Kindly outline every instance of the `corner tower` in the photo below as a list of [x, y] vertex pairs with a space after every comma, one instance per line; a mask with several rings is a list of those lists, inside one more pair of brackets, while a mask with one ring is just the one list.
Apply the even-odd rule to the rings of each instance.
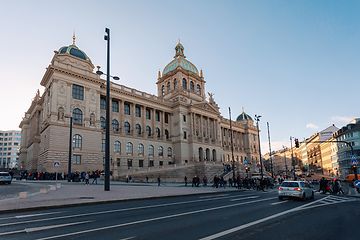
[[195, 101], [200, 102], [205, 99], [205, 83], [203, 75], [201, 69], [200, 73], [194, 64], [187, 60], [184, 54], [184, 48], [179, 39], [179, 41], [175, 48], [175, 54], [174, 58], [171, 62], [166, 65], [162, 73], [159, 71], [157, 84], [158, 88], [158, 96], [161, 96], [168, 100], [174, 97], [179, 95], [183, 95]]

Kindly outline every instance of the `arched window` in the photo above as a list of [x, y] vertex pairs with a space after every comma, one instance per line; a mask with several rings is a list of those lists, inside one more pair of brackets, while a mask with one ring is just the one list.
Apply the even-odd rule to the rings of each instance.
[[138, 124], [136, 124], [136, 131], [139, 136], [141, 133], [141, 126]]
[[131, 142], [128, 142], [126, 146], [126, 153], [128, 154], [132, 154], [133, 152], [133, 146]]
[[113, 121], [112, 119], [113, 130], [114, 132], [118, 132], [119, 130], [119, 122], [118, 121], [114, 119]]
[[150, 137], [151, 135], [151, 128], [148, 126], [146, 126], [146, 128], [147, 136]]
[[200, 85], [197, 85], [197, 94], [200, 95], [201, 95], [201, 90]]
[[143, 155], [144, 153], [144, 148], [143, 144], [139, 144], [138, 147], [138, 155]]
[[215, 161], [216, 161], [217, 157], [216, 159], [216, 152], [215, 148], [212, 152], [212, 160]]
[[73, 110], [73, 117], [72, 115], [73, 119], [73, 122], [76, 123], [80, 123], [81, 125], [82, 121], [82, 111], [79, 109], [77, 108]]
[[209, 161], [210, 159], [210, 149], [207, 148], [205, 152], [205, 160]]
[[149, 150], [148, 148], [149, 152], [148, 155], [150, 156], [154, 156], [154, 147], [151, 145], [149, 145]]
[[165, 133], [166, 139], [169, 139], [169, 132], [166, 128]]
[[167, 153], [168, 157], [170, 157], [172, 156], [172, 148], [170, 147], [168, 147], [168, 155]]
[[163, 147], [161, 146], [159, 146], [158, 151], [158, 156], [163, 156]]
[[171, 90], [171, 85], [169, 81], [167, 85], [168, 89], [168, 92], [172, 91]]
[[161, 136], [160, 131], [160, 129], [158, 128], [156, 128], [156, 136], [159, 137]]
[[106, 119], [103, 117], [100, 118], [101, 122], [101, 129], [105, 129], [106, 127]]
[[119, 141], [115, 141], [114, 144], [114, 152], [121, 152], [121, 143]]
[[183, 89], [187, 89], [187, 83], [185, 78], [183, 78], [182, 83]]
[[130, 123], [129, 122], [126, 122], [124, 123], [125, 133], [130, 133]]
[[165, 95], [165, 86], [162, 86], [162, 95]]
[[177, 80], [175, 78], [174, 80], [174, 90], [176, 88], [177, 84]]
[[191, 80], [190, 85], [190, 89], [193, 93], [194, 91], [194, 84]]
[[73, 136], [73, 147], [76, 148], [81, 148], [82, 146], [82, 137], [79, 135], [77, 134]]

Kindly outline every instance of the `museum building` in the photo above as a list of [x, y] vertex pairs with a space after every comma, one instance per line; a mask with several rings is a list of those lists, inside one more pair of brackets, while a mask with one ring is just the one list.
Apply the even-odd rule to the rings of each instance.
[[[232, 157], [230, 120], [221, 115], [212, 93], [206, 99], [205, 82], [202, 70], [199, 72], [196, 66], [185, 57], [184, 48], [180, 42], [175, 47], [175, 58], [157, 75], [157, 96], [112, 82], [110, 88], [110, 121], [111, 125], [110, 144], [110, 169], [116, 177], [124, 174], [130, 169], [138, 169], [165, 168], [171, 165], [186, 166], [191, 163], [207, 162], [216, 165], [231, 164]], [[102, 170], [104, 166], [105, 149], [106, 81], [94, 71], [95, 67], [89, 57], [75, 45], [75, 35], [72, 45], [62, 47], [56, 51], [40, 83], [44, 88], [43, 94], [38, 90], [19, 126], [21, 130], [21, 139], [19, 161], [25, 170], [43, 172], [67, 172], [69, 153], [70, 126], [72, 131], [72, 171], [87, 171]], [[245, 158], [252, 167], [259, 163], [258, 134], [253, 119], [243, 111], [232, 124], [233, 152], [235, 162], [241, 171]], [[58, 168], [53, 167], [55, 162], [61, 163]], [[72, 116], [72, 127], [70, 124]]]

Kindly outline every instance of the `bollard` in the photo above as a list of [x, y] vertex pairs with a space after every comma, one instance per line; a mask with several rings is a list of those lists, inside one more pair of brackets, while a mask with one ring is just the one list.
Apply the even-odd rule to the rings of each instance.
[[47, 189], [45, 188], [41, 188], [40, 191], [41, 194], [46, 193], [47, 193]]
[[19, 197], [20, 199], [24, 199], [27, 198], [27, 192], [19, 192]]
[[50, 186], [50, 190], [56, 190], [56, 186]]

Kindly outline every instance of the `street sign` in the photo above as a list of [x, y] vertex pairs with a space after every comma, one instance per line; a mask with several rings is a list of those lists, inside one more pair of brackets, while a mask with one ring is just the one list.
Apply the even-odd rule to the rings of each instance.
[[350, 156], [351, 158], [351, 165], [357, 165], [358, 163], [357, 158], [356, 160], [356, 155], [352, 155]]
[[244, 166], [247, 167], [248, 166], [248, 162], [247, 159], [244, 159]]
[[54, 167], [59, 167], [60, 165], [60, 163], [58, 162], [54, 162]]
[[259, 164], [257, 164], [257, 168], [261, 168], [261, 165]]
[[354, 182], [355, 186], [355, 187], [360, 188], [360, 180], [358, 180]]

